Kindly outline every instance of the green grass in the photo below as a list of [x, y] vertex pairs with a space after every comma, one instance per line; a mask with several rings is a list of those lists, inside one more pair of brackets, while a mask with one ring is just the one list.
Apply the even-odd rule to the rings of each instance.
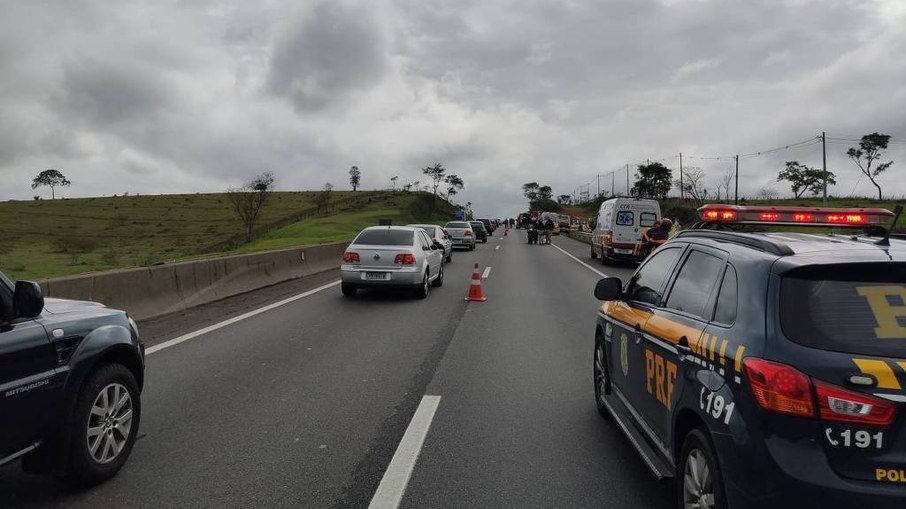
[[[225, 194], [195, 194], [191, 195], [159, 195], [0, 202], [0, 269], [14, 279], [40, 279], [218, 255], [210, 247], [226, 242], [242, 233], [242, 225], [236, 218]], [[377, 223], [378, 218], [389, 217], [396, 225], [414, 220], [411, 209], [415, 200], [424, 194], [379, 192], [334, 192], [333, 199], [335, 206], [325, 215], [306, 219], [271, 232], [229, 253], [241, 253], [273, 248], [351, 239], [361, 227]], [[314, 208], [315, 192], [276, 192], [262, 211], [257, 227], [265, 227]], [[450, 218], [449, 205], [439, 204], [439, 214]]]

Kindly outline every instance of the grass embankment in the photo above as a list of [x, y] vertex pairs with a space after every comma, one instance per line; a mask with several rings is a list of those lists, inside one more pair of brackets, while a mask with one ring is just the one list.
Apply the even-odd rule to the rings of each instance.
[[[228, 243], [244, 231], [224, 194], [194, 194], [105, 197], [74, 199], [0, 202], [0, 269], [14, 279], [39, 279], [126, 267], [145, 266], [165, 262], [217, 255], [211, 248]], [[331, 209], [320, 215], [314, 213], [316, 192], [276, 192], [265, 206], [257, 224], [262, 237], [235, 250], [221, 249], [228, 254], [281, 247], [349, 239], [363, 227], [376, 224], [378, 219], [387, 217], [399, 224], [428, 216], [426, 202], [430, 197], [414, 193], [366, 192], [333, 192]], [[313, 216], [268, 233], [262, 233], [301, 214]], [[449, 204], [436, 205], [437, 216], [450, 217]]]

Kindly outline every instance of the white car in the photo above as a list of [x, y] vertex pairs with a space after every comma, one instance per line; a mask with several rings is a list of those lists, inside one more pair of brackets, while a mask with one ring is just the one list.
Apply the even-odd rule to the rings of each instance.
[[340, 268], [341, 276], [341, 288], [344, 296], [353, 297], [359, 289], [371, 287], [404, 287], [413, 289], [418, 299], [427, 297], [430, 285], [440, 287], [443, 283], [444, 255], [443, 246], [431, 240], [422, 228], [394, 226], [377, 226], [364, 229], [347, 248]]
[[445, 224], [444, 228], [451, 237], [453, 246], [459, 246], [468, 248], [470, 250], [474, 250], [477, 242], [475, 233], [472, 228], [471, 224], [467, 221], [452, 221]]
[[429, 238], [436, 242], [440, 243], [443, 247], [445, 264], [452, 262], [453, 246], [452, 238], [444, 229], [439, 226], [430, 224], [410, 224], [405, 226], [421, 228], [427, 233]]

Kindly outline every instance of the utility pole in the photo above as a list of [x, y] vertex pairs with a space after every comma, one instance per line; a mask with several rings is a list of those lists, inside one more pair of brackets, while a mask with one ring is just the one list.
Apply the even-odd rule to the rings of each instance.
[[737, 154], [735, 157], [735, 196], [734, 203], [738, 205], [739, 170], [739, 157]]
[[626, 164], [626, 183], [627, 181], [626, 188], [626, 196], [630, 196], [630, 189], [629, 184], [630, 180], [629, 171], [629, 164]]
[[827, 180], [826, 153], [826, 132], [822, 131], [821, 139], [822, 141], [822, 159], [823, 181], [823, 204], [826, 208], [827, 204]]
[[597, 190], [596, 199], [599, 195], [600, 197], [600, 173], [598, 173], [597, 176]]
[[683, 176], [683, 171], [682, 154], [680, 151], [679, 156], [679, 160], [680, 182], [680, 186], [681, 200], [684, 200]]
[[615, 175], [616, 171], [612, 171], [614, 172], [611, 172], [612, 177], [611, 196], [612, 197], [614, 196], [615, 190]]

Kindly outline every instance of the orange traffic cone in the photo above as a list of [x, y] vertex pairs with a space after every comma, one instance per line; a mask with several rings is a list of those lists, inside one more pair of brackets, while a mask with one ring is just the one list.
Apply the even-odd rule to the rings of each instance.
[[509, 227], [506, 227], [504, 232], [504, 236], [507, 236], [508, 235]]
[[464, 300], [469, 301], [474, 301], [483, 302], [487, 300], [483, 295], [481, 283], [481, 277], [478, 263], [475, 263], [470, 285], [469, 293]]

